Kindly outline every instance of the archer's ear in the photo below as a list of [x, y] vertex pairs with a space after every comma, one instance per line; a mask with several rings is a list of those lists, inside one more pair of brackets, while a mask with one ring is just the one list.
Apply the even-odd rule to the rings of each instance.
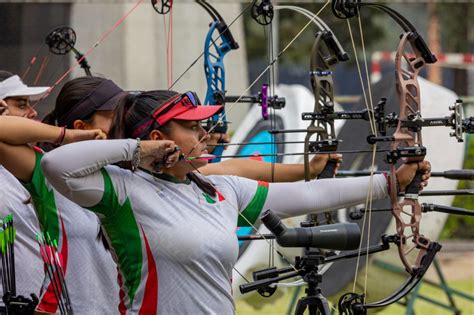
[[157, 130], [154, 130], [150, 132], [149, 137], [150, 140], [164, 140], [168, 138], [161, 132], [162, 131]]
[[75, 120], [73, 123], [73, 128], [75, 129], [79, 129], [83, 130], [87, 129], [87, 123], [81, 120]]

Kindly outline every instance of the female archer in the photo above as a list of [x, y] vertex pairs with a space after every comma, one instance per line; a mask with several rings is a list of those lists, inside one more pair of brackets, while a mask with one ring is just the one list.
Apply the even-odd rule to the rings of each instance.
[[[364, 201], [369, 188], [373, 190], [373, 195], [377, 200], [388, 196], [389, 183], [384, 175], [375, 175], [372, 179], [368, 177], [289, 183], [265, 183], [234, 176], [201, 175], [198, 170], [207, 164], [207, 160], [199, 158], [207, 153], [206, 144], [209, 137], [199, 122], [221, 111], [221, 106], [202, 106], [193, 92], [181, 94], [170, 91], [152, 91], [124, 97], [116, 112], [113, 125], [109, 135], [116, 140], [86, 141], [63, 146], [46, 154], [42, 161], [42, 168], [50, 183], [66, 197], [97, 214], [100, 219], [123, 281], [122, 288], [125, 294], [124, 311], [131, 314], [207, 314], [211, 313], [230, 314], [235, 312], [231, 291], [232, 268], [237, 259], [238, 247], [235, 231], [237, 225], [254, 225], [263, 209], [271, 209], [281, 217], [296, 216], [316, 211], [326, 211], [358, 204]], [[410, 183], [418, 167], [424, 172], [422, 184], [426, 184], [430, 175], [428, 162], [401, 165], [396, 174], [401, 192]]]
[[[37, 310], [46, 313], [56, 313], [61, 303], [56, 287], [45, 273], [38, 247], [35, 241], [36, 234], [40, 231], [50, 236], [58, 245], [58, 250], [62, 257], [62, 265], [71, 300], [71, 306], [76, 314], [107, 314], [113, 306], [117, 307], [119, 303], [119, 292], [117, 282], [117, 273], [111, 256], [95, 238], [100, 227], [96, 216], [71, 202], [52, 189], [44, 176], [39, 164], [44, 153], [38, 148], [33, 148], [29, 144], [39, 142], [50, 142], [57, 145], [74, 141], [106, 137], [100, 129], [82, 130], [72, 130], [61, 127], [44, 125], [27, 118], [34, 118], [36, 114], [29, 107], [29, 96], [39, 98], [49, 87], [35, 88], [26, 87], [17, 76], [11, 74], [6, 83], [0, 86], [0, 94], [8, 96], [3, 104], [9, 116], [0, 116], [0, 165], [8, 171], [11, 178], [2, 190], [6, 194], [2, 200], [14, 206], [8, 210], [14, 212], [17, 224], [17, 232], [20, 241], [15, 252], [17, 256], [16, 264], [20, 289], [19, 293], [27, 296], [31, 293], [40, 294], [39, 286], [44, 279]], [[29, 200], [34, 210], [15, 202], [22, 191], [16, 187], [17, 178], [27, 190], [28, 198], [24, 197], [22, 201]], [[14, 117], [21, 109], [25, 118]], [[0, 179], [5, 177], [5, 171], [0, 167]]]

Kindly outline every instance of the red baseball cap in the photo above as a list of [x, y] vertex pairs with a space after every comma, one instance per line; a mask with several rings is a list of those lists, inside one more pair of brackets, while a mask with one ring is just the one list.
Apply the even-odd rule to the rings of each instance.
[[143, 123], [134, 130], [133, 136], [137, 136], [141, 134], [155, 121], [160, 127], [174, 119], [178, 120], [197, 121], [203, 120], [211, 117], [219, 113], [223, 109], [223, 105], [209, 105], [203, 106], [194, 92], [187, 92], [177, 96], [156, 110], [152, 115], [153, 120], [149, 120]]

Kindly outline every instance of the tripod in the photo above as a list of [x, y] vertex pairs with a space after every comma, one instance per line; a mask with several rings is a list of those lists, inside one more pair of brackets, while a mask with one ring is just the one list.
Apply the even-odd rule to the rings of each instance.
[[313, 252], [307, 249], [306, 248], [304, 257], [296, 257], [296, 268], [300, 269], [301, 275], [308, 286], [305, 290], [306, 296], [299, 299], [295, 311], [295, 315], [302, 315], [308, 307], [309, 315], [328, 315], [331, 313], [327, 299], [322, 294], [319, 285], [322, 281], [322, 275], [318, 274], [318, 266], [324, 263], [325, 257], [318, 252]]
[[306, 296], [301, 298], [298, 302], [295, 311], [295, 315], [301, 315], [308, 309], [310, 315], [327, 315], [331, 314], [327, 300], [322, 294], [319, 285], [322, 281], [322, 275], [318, 274], [318, 266], [325, 263], [327, 260], [324, 255], [319, 252], [315, 252], [305, 248], [305, 254], [301, 257], [297, 256], [295, 260], [295, 268], [289, 267], [278, 269], [274, 267], [254, 272], [253, 277], [255, 281], [251, 283], [244, 284], [239, 287], [242, 294], [252, 291], [257, 290], [262, 296], [267, 297], [272, 295], [275, 291], [277, 287], [270, 287], [271, 284], [277, 283], [282, 280], [288, 279], [299, 276], [307, 283]]

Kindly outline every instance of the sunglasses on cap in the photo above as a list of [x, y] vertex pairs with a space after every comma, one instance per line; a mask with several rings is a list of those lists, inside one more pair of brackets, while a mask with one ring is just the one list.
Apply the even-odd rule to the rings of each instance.
[[199, 99], [195, 92], [189, 91], [180, 95], [176, 98], [170, 101], [156, 110], [152, 115], [156, 123], [160, 126], [162, 126], [180, 114], [189, 110], [201, 104]]
[[201, 103], [197, 95], [193, 92], [188, 91], [173, 98], [163, 105], [158, 108], [151, 114], [152, 120], [148, 120], [137, 127], [132, 134], [132, 137], [136, 137], [142, 135], [148, 130], [154, 122], [160, 127], [174, 119], [179, 120], [202, 120], [210, 117], [221, 111], [222, 106], [201, 106]]

